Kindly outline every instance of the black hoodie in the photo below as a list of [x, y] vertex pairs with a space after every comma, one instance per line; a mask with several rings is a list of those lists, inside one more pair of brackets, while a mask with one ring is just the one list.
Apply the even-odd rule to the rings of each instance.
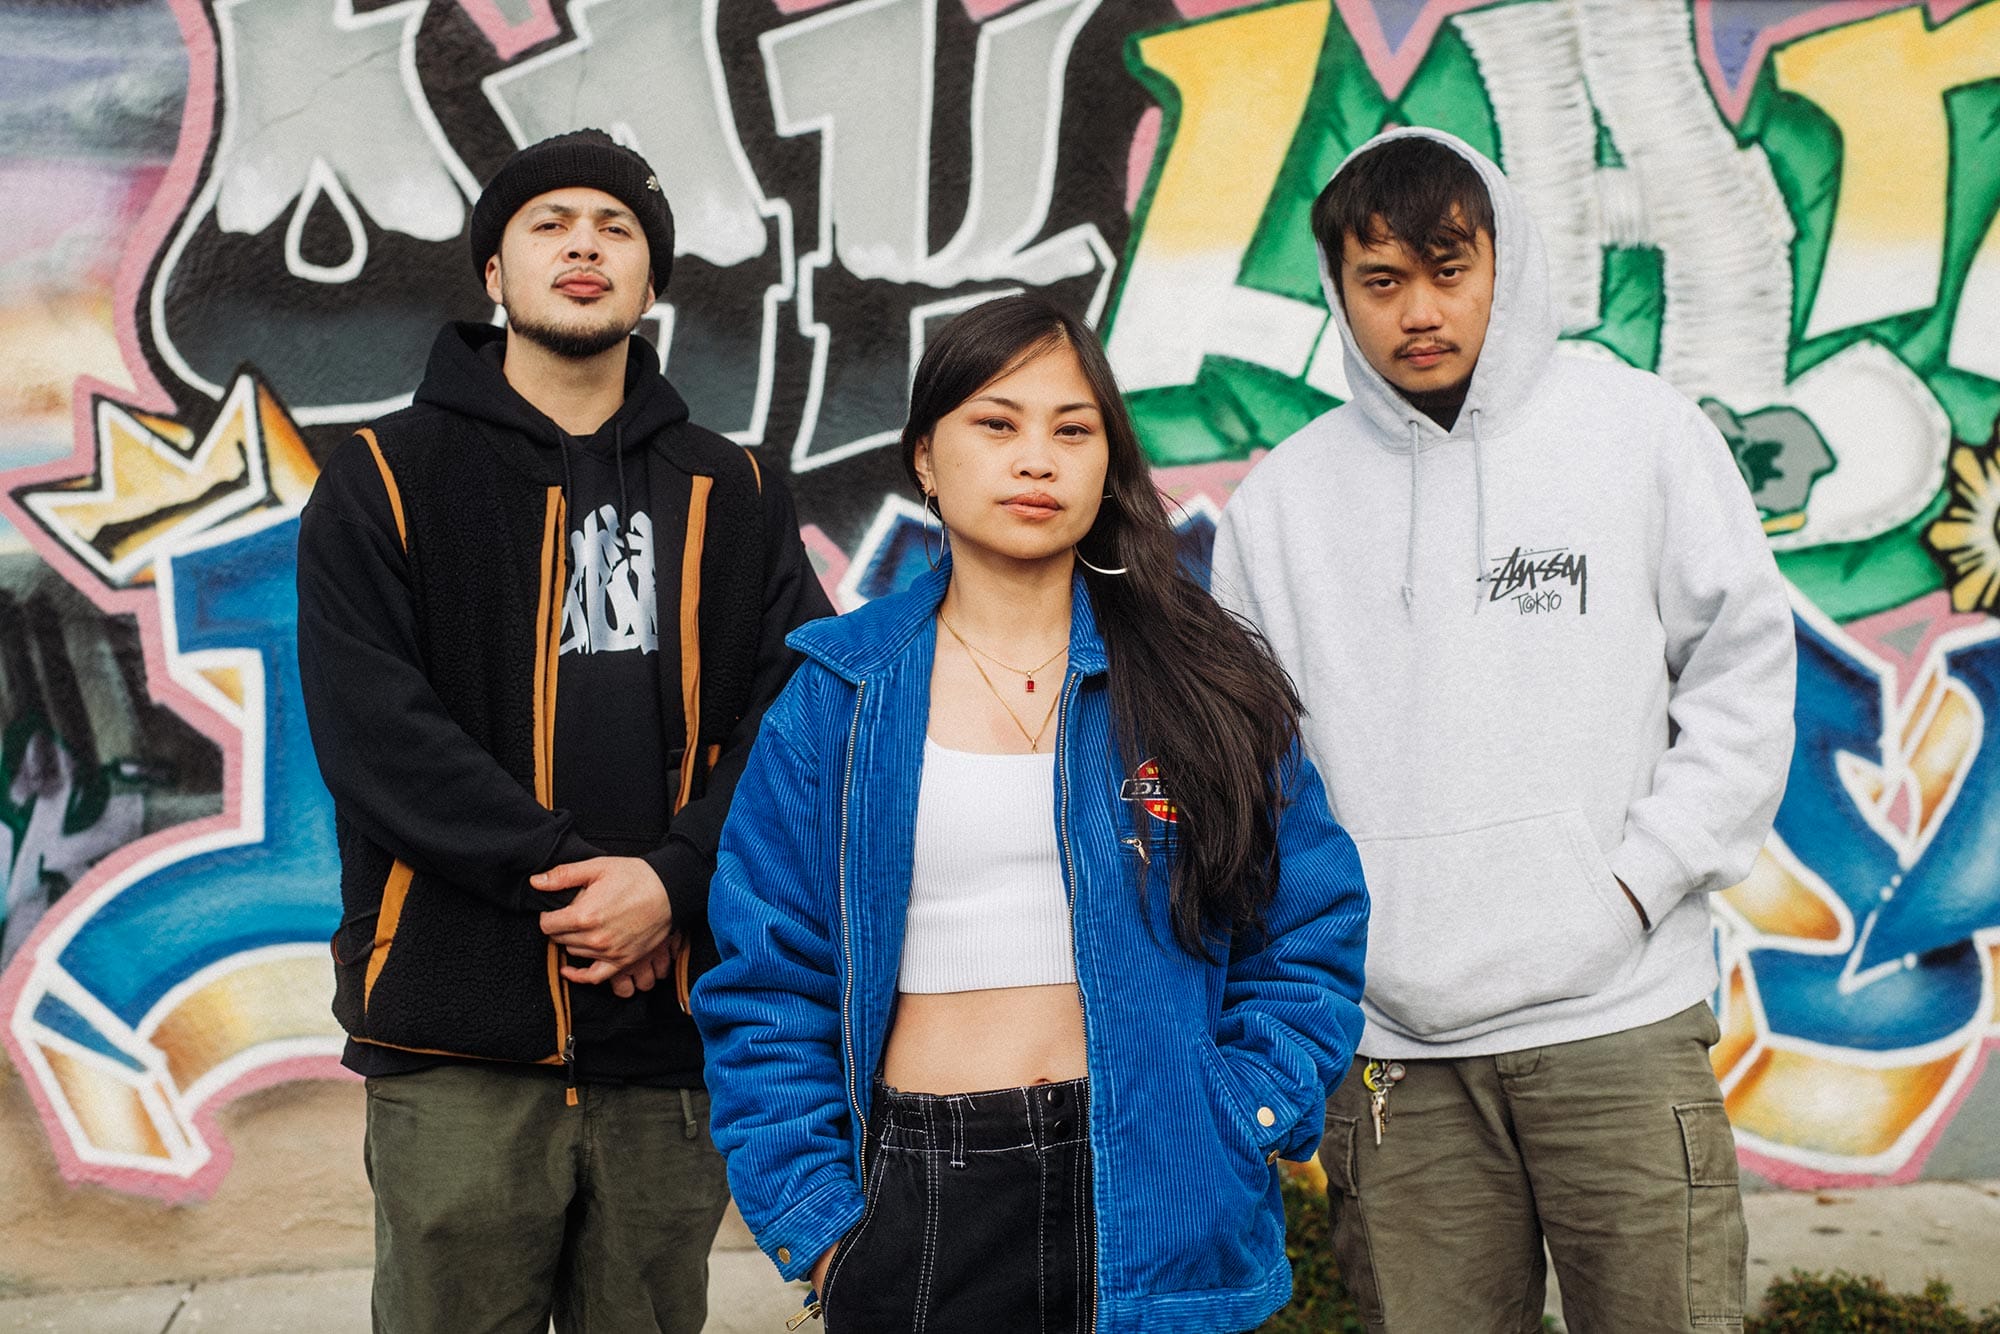
[[[322, 772], [334, 799], [342, 862], [343, 924], [335, 937], [336, 1013], [351, 1035], [345, 1063], [365, 1074], [395, 1073], [459, 1055], [570, 1067], [573, 1078], [700, 1086], [700, 1044], [670, 985], [622, 1002], [606, 988], [561, 984], [536, 915], [568, 900], [529, 889], [528, 874], [602, 852], [643, 856], [660, 876], [697, 970], [714, 949], [706, 928], [707, 883], [727, 803], [761, 716], [796, 661], [782, 641], [791, 628], [831, 611], [804, 555], [788, 493], [740, 448], [694, 425], [644, 340], [631, 342], [624, 404], [594, 437], [572, 439], [511, 388], [501, 370], [504, 330], [456, 324], [440, 332], [415, 402], [334, 451], [301, 521], [299, 554], [300, 654], [307, 711]], [[649, 540], [655, 551], [651, 634], [632, 569], [609, 566]]]

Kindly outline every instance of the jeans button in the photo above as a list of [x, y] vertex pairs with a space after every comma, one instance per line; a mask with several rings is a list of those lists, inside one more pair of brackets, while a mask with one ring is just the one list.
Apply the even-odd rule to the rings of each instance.
[[1051, 1132], [1056, 1139], [1061, 1139], [1067, 1135], [1069, 1128], [1068, 1121], [1059, 1118], [1051, 1125]]
[[1045, 1101], [1052, 1106], [1060, 1105], [1062, 1099], [1062, 1093], [1058, 1088], [1051, 1086], [1045, 1090]]

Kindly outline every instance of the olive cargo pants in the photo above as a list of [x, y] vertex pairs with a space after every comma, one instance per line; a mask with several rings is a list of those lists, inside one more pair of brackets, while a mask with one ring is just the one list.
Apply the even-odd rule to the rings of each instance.
[[373, 1328], [387, 1334], [545, 1334], [551, 1319], [562, 1334], [698, 1334], [706, 1319], [707, 1258], [728, 1200], [722, 1160], [709, 1139], [705, 1091], [585, 1084], [569, 1107], [561, 1080], [544, 1070], [453, 1064], [367, 1081], [366, 1167], [377, 1200]]
[[1747, 1245], [1733, 1138], [1707, 1054], [1719, 1033], [1708, 1006], [1700, 1004], [1658, 1023], [1602, 1037], [1485, 1057], [1404, 1061], [1405, 1077], [1387, 1096], [1388, 1117], [1379, 1148], [1359, 1057], [1329, 1103], [1320, 1158], [1327, 1171], [1336, 1261], [1370, 1329], [1391, 1334], [1520, 1334], [1541, 1329], [1545, 1282], [1544, 1240], [1558, 1270], [1566, 1326], [1575, 1334], [1732, 1331], [1742, 1328]]

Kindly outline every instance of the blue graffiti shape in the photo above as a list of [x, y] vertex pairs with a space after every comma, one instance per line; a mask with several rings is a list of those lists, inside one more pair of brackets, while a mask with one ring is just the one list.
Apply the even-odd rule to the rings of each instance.
[[[296, 607], [294, 589], [296, 518], [233, 540], [172, 558], [173, 609], [180, 652], [252, 648], [263, 663], [265, 716], [248, 724], [263, 733], [261, 746], [248, 737], [244, 746], [246, 768], [262, 756], [261, 812], [252, 773], [242, 783], [246, 842], [201, 851], [148, 873], [99, 905], [61, 950], [60, 966], [125, 1024], [134, 1028], [176, 986], [216, 962], [255, 948], [328, 939], [338, 920], [338, 871], [329, 800], [314, 769], [304, 717], [295, 649]], [[77, 1021], [58, 1012], [54, 997], [45, 997], [35, 1017], [57, 1031], [71, 1032]]]
[[[1981, 832], [2000, 816], [2000, 766], [1983, 750], [1920, 861], [1904, 871], [1895, 850], [1868, 824], [1838, 773], [1839, 752], [1879, 764], [1885, 716], [1883, 683], [1877, 674], [1812, 625], [1798, 622], [1797, 744], [1776, 832], [1836, 894], [1856, 923], [1856, 944], [1845, 954], [1827, 955], [1780, 948], [1752, 948], [1750, 958], [1768, 1023], [1776, 1033], [1840, 1048], [1870, 1051], [1906, 1050], [1960, 1032], [1980, 1016], [1984, 1002], [1980, 958], [1969, 936], [1977, 926], [2000, 925], [2000, 877], [1993, 873], [1994, 849]], [[1990, 719], [2000, 717], [2000, 641], [1990, 640], [1949, 654], [1945, 662]]]
[[[1927, 954], [1968, 940], [1977, 929], [2000, 926], [2000, 840], [1992, 835], [2000, 826], [2000, 776], [1990, 747], [1981, 747], [1957, 794], [1942, 817], [1921, 860], [1907, 871], [1893, 896], [1882, 903], [1858, 964], [1864, 970], [1893, 958]], [[1990, 639], [1947, 653], [1944, 660], [1949, 675], [1971, 692], [1984, 719], [2000, 721], [2000, 642]]]

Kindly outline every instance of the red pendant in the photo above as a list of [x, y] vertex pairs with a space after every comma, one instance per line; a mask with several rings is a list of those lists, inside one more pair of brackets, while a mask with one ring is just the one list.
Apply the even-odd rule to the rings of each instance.
[[1034, 693], [1035, 689], [1035, 681], [1031, 675], [1026, 678], [1025, 687], [1026, 693]]

